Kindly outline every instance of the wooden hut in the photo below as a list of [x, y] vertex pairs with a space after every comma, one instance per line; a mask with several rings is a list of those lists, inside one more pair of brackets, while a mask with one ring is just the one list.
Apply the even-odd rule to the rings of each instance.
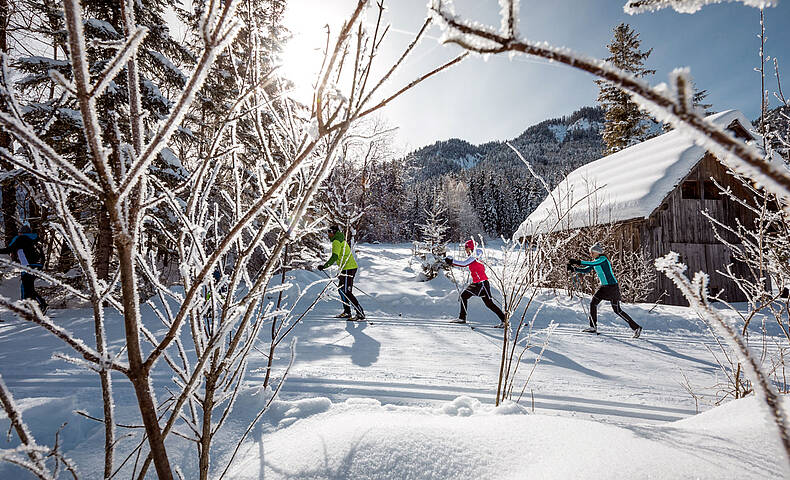
[[[673, 251], [678, 253], [691, 272], [703, 271], [709, 274], [711, 291], [722, 291], [721, 297], [729, 301], [744, 301], [744, 296], [734, 283], [716, 272], [733, 263], [735, 273], [746, 275], [747, 270], [732, 259], [729, 249], [716, 239], [711, 223], [702, 211], [724, 224], [733, 225], [737, 218], [745, 225], [751, 225], [755, 219], [750, 211], [722, 196], [714, 181], [739, 193], [745, 193], [744, 188], [709, 151], [679, 131], [671, 131], [585, 165], [574, 171], [556, 188], [522, 224], [515, 235], [517, 239], [543, 232], [588, 228], [609, 223], [620, 252], [613, 252], [612, 259], [616, 262], [619, 253], [643, 249], [652, 260]], [[757, 140], [754, 128], [740, 111], [731, 110], [706, 117], [711, 121], [746, 141]], [[689, 304], [678, 289], [664, 275], [658, 275], [654, 289], [648, 300], [677, 305]], [[727, 241], [737, 243], [737, 238], [726, 237]]]

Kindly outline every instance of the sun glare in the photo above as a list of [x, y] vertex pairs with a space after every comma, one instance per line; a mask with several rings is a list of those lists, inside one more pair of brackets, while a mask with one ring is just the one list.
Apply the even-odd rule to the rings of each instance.
[[299, 101], [306, 103], [310, 103], [313, 86], [316, 82], [318, 73], [321, 66], [323, 51], [326, 44], [326, 25], [330, 25], [333, 35], [342, 23], [342, 16], [334, 2], [301, 0], [289, 3], [285, 14], [285, 24], [292, 36], [285, 46], [282, 57], [282, 69], [283, 75], [294, 83], [293, 97]]

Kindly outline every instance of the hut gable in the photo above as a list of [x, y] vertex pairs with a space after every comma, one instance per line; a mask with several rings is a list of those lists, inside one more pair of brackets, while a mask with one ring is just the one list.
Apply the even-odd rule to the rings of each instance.
[[[522, 224], [515, 234], [515, 238], [529, 237], [537, 233], [581, 228], [606, 223], [625, 222], [631, 220], [648, 219], [692, 171], [707, 154], [706, 148], [676, 130], [667, 133], [630, 147], [585, 165], [570, 173]], [[731, 110], [708, 116], [706, 120], [732, 131], [736, 136], [749, 140], [756, 139], [753, 126], [740, 111]], [[566, 215], [558, 222], [558, 211]], [[691, 196], [695, 192], [685, 192]]]

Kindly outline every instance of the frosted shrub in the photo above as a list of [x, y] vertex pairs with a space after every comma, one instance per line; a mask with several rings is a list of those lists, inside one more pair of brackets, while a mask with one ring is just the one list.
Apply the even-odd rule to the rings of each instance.
[[417, 264], [420, 269], [417, 275], [417, 281], [429, 281], [437, 277], [440, 271], [446, 270], [446, 265], [444, 261], [447, 252], [445, 244], [436, 244], [414, 241], [412, 247], [412, 256], [409, 264]]
[[448, 229], [446, 215], [447, 210], [442, 204], [442, 196], [439, 196], [431, 209], [425, 211], [427, 216], [426, 223], [418, 225], [422, 233], [422, 241], [413, 242], [412, 257], [421, 266], [421, 272], [418, 276], [418, 281], [428, 281], [437, 277], [439, 271], [445, 268], [444, 259], [447, 253], [446, 247], [444, 242], [445, 234]]

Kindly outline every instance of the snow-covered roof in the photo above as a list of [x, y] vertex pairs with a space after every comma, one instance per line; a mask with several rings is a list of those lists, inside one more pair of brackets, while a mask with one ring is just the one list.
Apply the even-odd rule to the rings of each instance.
[[[558, 231], [600, 224], [647, 218], [706, 154], [706, 149], [678, 130], [673, 130], [580, 167], [568, 175], [521, 225], [515, 234], [515, 238], [530, 236], [541, 232]], [[756, 140], [757, 135], [750, 121], [738, 110], [730, 110], [705, 117], [707, 120], [725, 129], [737, 121]], [[558, 212], [569, 212], [558, 222]]]

